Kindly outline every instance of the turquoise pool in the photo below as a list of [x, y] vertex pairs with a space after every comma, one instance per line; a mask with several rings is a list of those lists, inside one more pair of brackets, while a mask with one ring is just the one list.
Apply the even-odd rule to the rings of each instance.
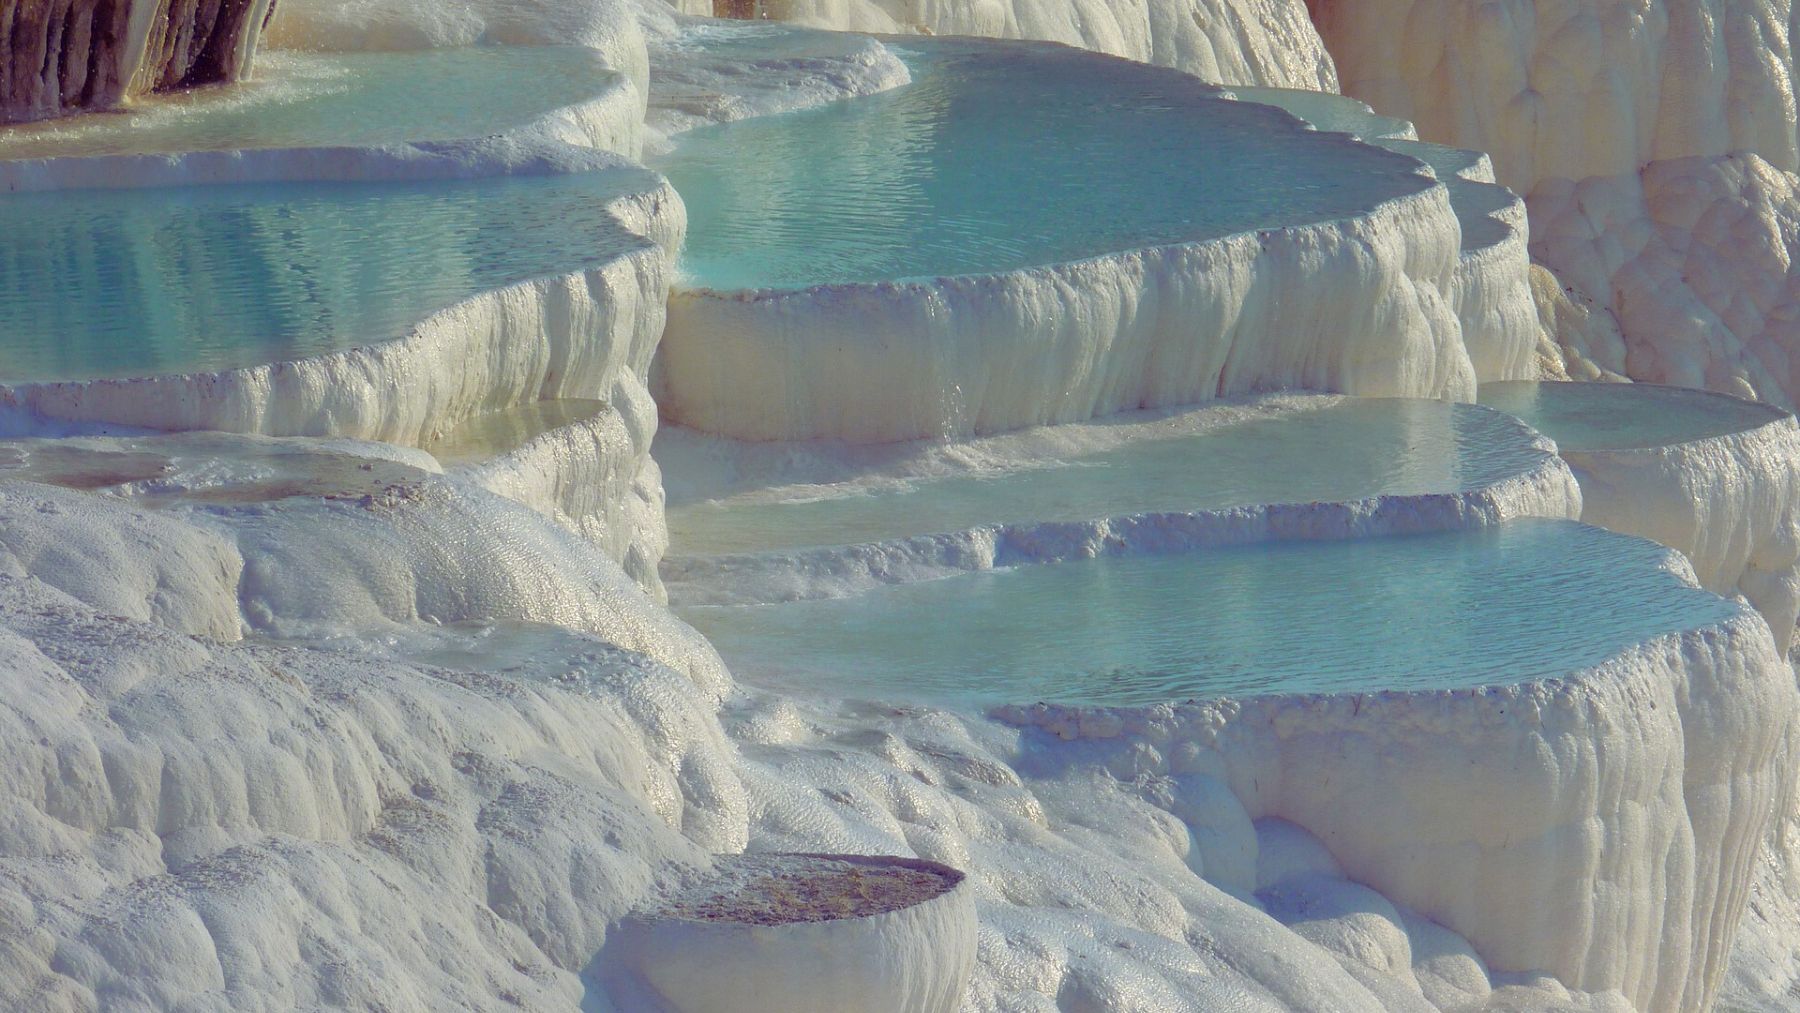
[[549, 111], [601, 95], [621, 81], [593, 49], [570, 47], [483, 47], [412, 52], [346, 53], [262, 52], [257, 58], [255, 78], [232, 87], [141, 98], [127, 111], [0, 128], [0, 159], [38, 158], [325, 146], [356, 146], [485, 137], [518, 126]]
[[1633, 449], [1670, 445], [1746, 431], [1775, 421], [1788, 414], [1774, 406], [1702, 390], [1647, 384], [1513, 381], [1484, 384], [1478, 390], [1479, 403], [1516, 416], [1554, 441], [1561, 450], [1579, 452]]
[[1241, 232], [1345, 217], [1431, 185], [1413, 174], [1413, 162], [1378, 148], [1302, 128], [1273, 109], [1221, 99], [1219, 90], [1172, 71], [1045, 45], [909, 37], [888, 42], [912, 70], [914, 82], [888, 92], [798, 112], [700, 128], [679, 136], [673, 151], [651, 163], [667, 174], [688, 206], [689, 230], [683, 263], [687, 284], [718, 289], [782, 288], [999, 272]]
[[1657, 635], [1700, 628], [1738, 615], [1738, 605], [1686, 585], [1662, 565], [1669, 552], [1652, 543], [1565, 521], [1530, 520], [1474, 531], [1346, 541], [1276, 543], [1185, 555], [1107, 558], [978, 573], [879, 589], [856, 597], [767, 605], [690, 607], [677, 611], [711, 640], [738, 677], [794, 691], [962, 707], [1042, 701], [1113, 705], [1261, 694], [1460, 688], [1563, 676]]
[[1022, 461], [1017, 469], [890, 482], [775, 488], [723, 499], [671, 505], [668, 513], [672, 555], [707, 555], [873, 542], [920, 534], [956, 531], [994, 523], [1088, 520], [1139, 513], [1213, 510], [1269, 503], [1357, 500], [1382, 495], [1445, 493], [1488, 486], [1541, 465], [1545, 456], [1527, 430], [1508, 415], [1471, 406], [1410, 399], [1344, 399], [1322, 406], [1244, 416], [1215, 413], [1235, 419], [1185, 434], [1147, 437], [1067, 459]]
[[284, 361], [400, 337], [424, 317], [469, 296], [517, 281], [577, 271], [634, 242], [606, 209], [611, 198], [654, 184], [647, 172], [634, 169], [573, 175], [456, 182], [265, 184], [0, 195], [0, 382], [76, 380], [224, 369]]

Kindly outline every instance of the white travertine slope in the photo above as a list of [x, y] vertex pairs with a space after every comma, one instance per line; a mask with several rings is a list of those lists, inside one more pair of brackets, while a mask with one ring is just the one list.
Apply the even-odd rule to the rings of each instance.
[[579, 975], [609, 924], [673, 874], [704, 864], [706, 851], [742, 847], [744, 810], [715, 717], [685, 677], [621, 652], [593, 665], [596, 694], [318, 651], [221, 645], [97, 613], [36, 581], [0, 577], [0, 678], [7, 687], [0, 708], [0, 942], [0, 1003], [12, 1008], [484, 1008], [510, 1001], [531, 1009], [575, 1010], [583, 993]]
[[1528, 195], [1544, 180], [1624, 175], [1654, 161], [1752, 151], [1782, 170], [1800, 169], [1796, 135], [1795, 77], [1790, 0], [1502, 0], [1473, 4], [1450, 0], [1309, 0], [1316, 24], [1338, 67], [1343, 92], [1370, 103], [1380, 112], [1414, 121], [1424, 139], [1490, 153], [1501, 183]]
[[[454, 471], [459, 475], [488, 490], [535, 508], [599, 545], [655, 598], [663, 595], [656, 567], [667, 546], [661, 475], [656, 461], [650, 457], [650, 435], [631, 431], [627, 417], [603, 402], [589, 402], [595, 409], [579, 418], [562, 419], [538, 432], [535, 423], [544, 406], [564, 404], [552, 401], [478, 419], [458, 432], [479, 427], [487, 439], [502, 443], [485, 456], [472, 455]], [[500, 432], [510, 424], [527, 429], [516, 440]]]
[[[876, 285], [825, 286], [792, 292], [725, 293], [680, 292], [671, 300], [658, 401], [669, 418], [698, 429], [746, 439], [837, 439], [872, 442], [963, 436], [1083, 419], [1134, 408], [1191, 403], [1229, 394], [1288, 387], [1375, 396], [1472, 398], [1478, 378], [1447, 295], [1460, 263], [1455, 218], [1441, 188], [1382, 204], [1354, 219], [1100, 257], [1072, 264], [989, 275]], [[1536, 348], [1535, 318], [1522, 347]]]
[[[1180, 69], [1216, 83], [1337, 90], [1333, 64], [1309, 21], [1302, 0], [1152, 0], [1148, 3], [1095, 0], [766, 0], [760, 5], [769, 17], [812, 27], [838, 30], [959, 35], [1051, 41]], [[695, 14], [714, 13], [705, 0], [682, 0], [682, 9]]]
[[1233, 89], [1232, 94], [1242, 100], [1275, 105], [1322, 130], [1342, 132], [1425, 162], [1447, 190], [1460, 227], [1461, 257], [1447, 287], [1447, 298], [1457, 313], [1463, 341], [1478, 377], [1531, 375], [1538, 352], [1520, 338], [1534, 331], [1531, 268], [1528, 253], [1528, 213], [1523, 199], [1497, 183], [1491, 160], [1484, 154], [1418, 141], [1413, 124], [1376, 114], [1368, 105], [1350, 97], [1283, 89]]
[[[1616, 316], [1624, 348], [1613, 347], [1605, 322], [1564, 339], [1576, 374], [1609, 374], [1755, 396], [1791, 407], [1800, 389], [1791, 361], [1793, 215], [1800, 190], [1793, 43], [1796, 14], [1788, 0], [1717, 0], [1586, 3], [1578, 0], [1504, 0], [1481, 5], [1425, 0], [1314, 0], [1312, 12], [1340, 70], [1344, 90], [1388, 114], [1412, 119], [1427, 139], [1490, 152], [1501, 182], [1528, 196], [1534, 259], [1558, 274], [1575, 304], [1591, 299], [1597, 312]], [[1602, 347], [1587, 348], [1590, 329]]]
[[1562, 681], [1471, 690], [1272, 698], [1132, 709], [1008, 708], [1006, 718], [1043, 731], [1038, 746], [1053, 753], [1057, 739], [1071, 739], [1072, 762], [1104, 765], [1123, 778], [1206, 778], [1229, 787], [1251, 819], [1280, 818], [1316, 834], [1348, 877], [1465, 936], [1489, 968], [1550, 975], [1571, 989], [1620, 992], [1640, 1011], [1706, 1009], [1721, 983], [1763, 842], [1793, 803], [1795, 682], [1760, 618], [1746, 609], [1724, 624], [1688, 634], [1664, 637]]
[[[1487, 165], [1472, 153], [1447, 185], [1420, 184], [1429, 171], [1411, 154], [1391, 161], [1392, 177], [1368, 170], [1383, 195], [1357, 214], [1172, 245], [1099, 253], [1086, 259], [982, 274], [736, 291], [681, 289], [674, 293], [659, 361], [657, 400], [666, 418], [699, 430], [749, 440], [839, 439], [868, 443], [984, 434], [1269, 389], [1298, 388], [1360, 395], [1471, 398], [1471, 382], [1536, 376], [1540, 329], [1530, 295], [1522, 213], [1505, 191], [1486, 185]], [[1101, 57], [1022, 46], [1006, 50], [1094, 75], [1157, 74]], [[1470, 214], [1466, 236], [1450, 186], [1499, 193], [1488, 215]], [[1321, 145], [1365, 145], [1345, 135]]]
[[[980, 526], [947, 531], [924, 519], [909, 533], [876, 541], [858, 539], [848, 545], [831, 529], [817, 529], [812, 547], [719, 553], [685, 550], [662, 561], [661, 572], [675, 605], [739, 604], [848, 596], [885, 584], [934, 579], [955, 573], [1108, 556], [1181, 553], [1222, 546], [1288, 539], [1343, 539], [1488, 526], [1521, 517], [1579, 518], [1583, 499], [1574, 477], [1550, 443], [1509, 418], [1509, 424], [1483, 430], [1483, 438], [1509, 441], [1484, 447], [1509, 462], [1503, 473], [1473, 478], [1477, 465], [1459, 457], [1459, 482], [1426, 493], [1414, 489], [1320, 502], [1316, 494], [1210, 509], [1100, 512], [1080, 519], [1028, 520], [1030, 504], [1013, 504], [1019, 514], [988, 518]], [[721, 440], [672, 426], [661, 429], [655, 446], [676, 503], [772, 503], [865, 498], [947, 477], [998, 479], [1024, 470], [1091, 467], [1086, 454], [1221, 429], [1349, 401], [1333, 397], [1277, 395], [1186, 410], [1121, 414], [1097, 421], [1042, 427], [957, 443], [926, 441], [873, 448], [850, 444], [760, 444]], [[1438, 433], [1413, 433], [1413, 447], [1436, 438], [1451, 442], [1454, 423], [1447, 417]], [[1119, 481], [1156, 481], [1156, 475], [1119, 475]]]
[[[359, 609], [343, 609], [332, 650], [223, 645], [98, 612], [32, 579], [0, 578], [0, 719], [13, 760], [0, 766], [0, 895], [5, 897], [0, 993], [9, 1004], [144, 1003], [224, 1010], [268, 1004], [438, 1008], [515, 1000], [537, 1010], [595, 1008], [590, 962], [616, 919], [670, 889], [710, 851], [807, 847], [918, 854], [973, 870], [983, 926], [971, 1002], [979, 1010], [1043, 1003], [1145, 1011], [1180, 1006], [1276, 1011], [1374, 1008], [1374, 992], [1309, 941], [1198, 875], [1231, 876], [1225, 850], [1192, 842], [1185, 825], [1138, 796], [1157, 787], [1089, 773], [1038, 781], [1014, 772], [1046, 761], [1003, 728], [941, 713], [891, 710], [806, 714], [775, 698], [736, 713], [727, 742], [712, 712], [720, 696], [655, 662], [594, 637], [542, 628], [534, 655], [508, 653], [505, 627], [434, 627], [398, 622], [372, 637], [343, 636], [367, 625]], [[1230, 828], [1249, 820], [1229, 793], [1177, 788], [1195, 822]], [[315, 536], [343, 526], [346, 543], [380, 533], [325, 506], [312, 516]], [[436, 513], [415, 528], [420, 548], [473, 541]], [[460, 663], [406, 661], [409, 642], [460, 644]], [[358, 592], [343, 571], [311, 593]], [[1379, 931], [1433, 939], [1424, 929], [1383, 927]]]
[[1800, 361], [1795, 360], [1794, 325], [1800, 318], [1800, 275], [1793, 266], [1800, 249], [1800, 178], [1754, 153], [1652, 163], [1640, 174], [1543, 183], [1532, 197], [1532, 253], [1564, 280], [1613, 309], [1623, 344], [1594, 357], [1601, 367], [1638, 379], [1750, 395], [1791, 407], [1800, 393]]

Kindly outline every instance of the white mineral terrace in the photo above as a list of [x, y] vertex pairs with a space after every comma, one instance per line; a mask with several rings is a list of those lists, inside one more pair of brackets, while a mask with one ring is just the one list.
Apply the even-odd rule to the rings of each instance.
[[[911, 63], [913, 82], [873, 96], [801, 113], [688, 131], [656, 162], [687, 195], [691, 229], [660, 359], [659, 402], [668, 418], [697, 429], [745, 439], [834, 438], [866, 443], [991, 432], [1283, 386], [1361, 394], [1472, 398], [1474, 381], [1529, 377], [1538, 330], [1529, 302], [1522, 235], [1489, 267], [1471, 268], [1449, 192], [1418, 162], [1247, 103], [1236, 103], [1182, 75], [1081, 53], [1024, 44], [977, 50], [962, 42], [893, 41]], [[1039, 98], [1023, 110], [1011, 97], [1022, 86]]]
[[1793, 464], [1800, 449], [1800, 429], [1790, 412], [1720, 394], [1645, 384], [1501, 383], [1482, 387], [1482, 402], [1517, 415], [1555, 441], [1581, 484], [1583, 521], [1649, 538], [1685, 553], [1703, 585], [1723, 595], [1741, 595], [1765, 615], [1783, 652], [1789, 645], [1800, 604], [1800, 477]]
[[963, 443], [896, 445], [876, 456], [856, 447], [770, 448], [664, 429], [656, 446], [672, 496], [668, 514], [673, 553], [662, 569], [678, 604], [770, 601], [849, 594], [876, 584], [926, 579], [955, 572], [1104, 555], [1165, 553], [1281, 539], [1347, 538], [1481, 526], [1520, 516], [1577, 517], [1582, 503], [1566, 470], [1543, 439], [1500, 412], [1436, 401], [1283, 396], [1197, 409], [1124, 414], [1104, 421], [1053, 426]]
[[[0, 104], [0, 192], [0, 1009], [518, 1009], [576, 1013], [1079, 1011], [1692, 1013], [1791, 1010], [1800, 979], [1800, 686], [1786, 656], [1800, 611], [1800, 427], [1780, 407], [1671, 386], [1548, 382], [1612, 374], [1791, 399], [1799, 196], [1787, 0], [1579, 5], [1546, 0], [1080, 0], [721, 0], [719, 21], [696, 0], [293, 0], [230, 12], [230, 53], [180, 25], [218, 7], [0, 3]], [[140, 42], [157, 82], [118, 77]]]

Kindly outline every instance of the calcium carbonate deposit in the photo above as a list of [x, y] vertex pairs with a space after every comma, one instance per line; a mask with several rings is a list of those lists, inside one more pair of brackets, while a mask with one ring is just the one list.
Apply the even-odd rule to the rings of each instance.
[[679, 0], [293, 0], [235, 5], [0, 1], [0, 827], [0, 1008], [24, 1010], [537, 1010], [567, 1013], [1769, 1011], [1800, 1009], [1800, 684], [1788, 656], [1800, 614], [1800, 176], [1788, 0]]

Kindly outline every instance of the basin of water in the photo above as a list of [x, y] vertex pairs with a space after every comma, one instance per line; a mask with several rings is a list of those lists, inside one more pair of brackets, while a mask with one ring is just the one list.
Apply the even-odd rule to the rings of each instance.
[[1579, 452], [1635, 449], [1671, 445], [1748, 431], [1778, 420], [1788, 413], [1772, 406], [1704, 390], [1646, 384], [1517, 381], [1483, 384], [1477, 396], [1481, 403], [1516, 416], [1554, 441], [1561, 450]]
[[359, 146], [485, 137], [519, 125], [545, 113], [601, 95], [621, 80], [597, 52], [583, 47], [480, 47], [406, 52], [324, 54], [273, 50], [258, 55], [255, 78], [226, 89], [205, 89], [144, 98], [124, 112], [90, 115], [0, 128], [0, 159], [46, 158], [320, 146]]
[[473, 295], [523, 280], [580, 271], [637, 242], [607, 210], [611, 198], [652, 185], [648, 173], [633, 169], [559, 176], [446, 182], [292, 183], [0, 195], [0, 382], [87, 380], [234, 368], [294, 359], [397, 338], [432, 313]]
[[673, 555], [709, 555], [874, 542], [914, 535], [964, 530], [986, 524], [1089, 520], [1140, 513], [1214, 510], [1271, 503], [1354, 501], [1376, 496], [1448, 493], [1485, 487], [1540, 466], [1546, 456], [1531, 433], [1509, 416], [1473, 406], [1412, 399], [1322, 399], [1323, 406], [1262, 413], [1204, 409], [1185, 418], [1223, 417], [1227, 421], [1153, 435], [1054, 461], [1023, 457], [1016, 467], [893, 481], [790, 485], [670, 506], [668, 517]]
[[683, 266], [689, 284], [717, 289], [783, 288], [1001, 272], [1254, 230], [1343, 218], [1429, 186], [1409, 159], [1346, 138], [1310, 131], [1269, 108], [1224, 99], [1220, 91], [1178, 72], [1046, 46], [909, 37], [888, 43], [909, 65], [914, 82], [882, 93], [813, 109], [694, 129], [652, 165], [666, 173], [687, 204], [689, 226]]
[[765, 605], [692, 607], [677, 610], [716, 646], [740, 678], [796, 691], [962, 707], [1041, 701], [1110, 706], [1260, 694], [1442, 689], [1513, 683], [1568, 675], [1660, 634], [1704, 628], [1739, 614], [1740, 606], [1688, 585], [1666, 564], [1673, 554], [1655, 544], [1566, 521], [1523, 520], [1488, 529], [1350, 541], [1286, 542], [1179, 555], [1103, 558], [975, 573], [885, 588], [855, 597]]

